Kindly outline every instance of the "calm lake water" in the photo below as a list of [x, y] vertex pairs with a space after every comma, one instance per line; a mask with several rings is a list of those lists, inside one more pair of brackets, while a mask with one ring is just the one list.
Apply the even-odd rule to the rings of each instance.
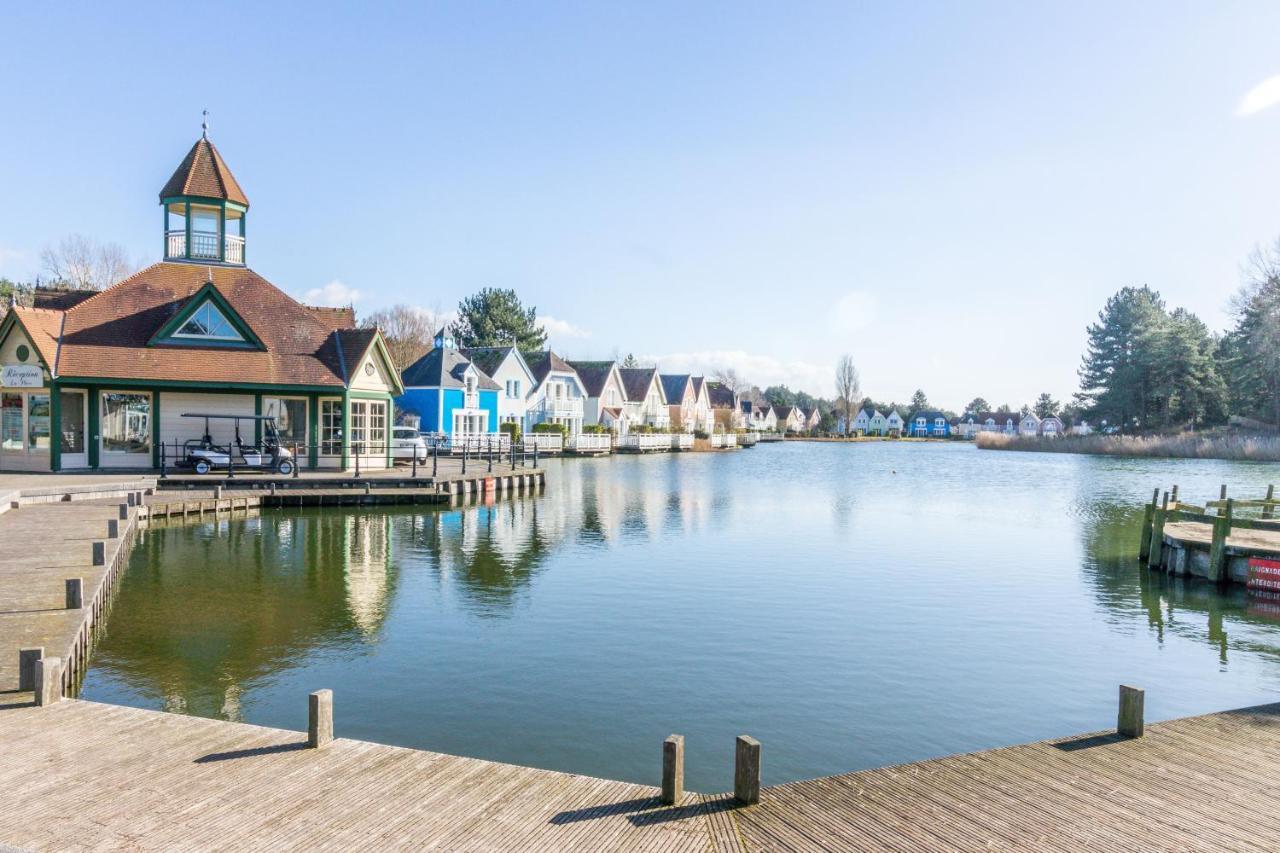
[[1259, 496], [1280, 474], [1275, 465], [1205, 461], [1134, 460], [980, 451], [964, 444], [784, 444], [731, 453], [553, 461], [545, 495], [450, 511], [267, 511], [259, 518], [151, 530], [136, 550], [84, 685], [85, 698], [296, 729], [306, 727], [306, 693], [332, 687], [338, 735], [656, 784], [663, 736], [685, 734], [688, 786], [704, 792], [732, 789], [733, 736], [747, 732], [761, 740], [767, 784], [1114, 726], [1118, 683], [1147, 687], [1148, 720], [1224, 709], [1280, 699], [1280, 623], [1236, 589], [1223, 593], [1202, 582], [1172, 581], [1136, 568], [1140, 502], [1175, 482], [1188, 501], [1216, 497], [1220, 482], [1239, 495]]

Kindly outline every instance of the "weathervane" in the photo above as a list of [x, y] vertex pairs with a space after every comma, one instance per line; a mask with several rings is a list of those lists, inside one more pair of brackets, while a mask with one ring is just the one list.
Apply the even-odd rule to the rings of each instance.
[[206, 109], [202, 111], [203, 118], [202, 123], [202, 138], [206, 140], [208, 139], [208, 110]]

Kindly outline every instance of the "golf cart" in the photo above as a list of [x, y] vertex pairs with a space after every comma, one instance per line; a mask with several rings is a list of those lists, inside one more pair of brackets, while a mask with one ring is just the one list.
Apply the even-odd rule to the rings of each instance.
[[[205, 474], [217, 468], [230, 469], [234, 461], [235, 467], [277, 472], [284, 475], [293, 473], [296, 463], [291, 452], [280, 445], [275, 418], [271, 416], [183, 413], [182, 418], [204, 418], [204, 432], [201, 439], [188, 440], [184, 446], [184, 455], [177, 465], [191, 468], [198, 474]], [[235, 439], [232, 445], [224, 446], [215, 444], [211, 436], [210, 425], [211, 420], [234, 420]], [[262, 446], [247, 445], [243, 442], [240, 429], [242, 421], [260, 422], [262, 426]]]

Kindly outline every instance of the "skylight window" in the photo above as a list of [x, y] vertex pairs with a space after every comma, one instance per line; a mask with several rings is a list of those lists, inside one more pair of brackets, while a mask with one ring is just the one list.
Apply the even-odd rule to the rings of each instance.
[[212, 302], [207, 302], [192, 314], [190, 318], [174, 333], [174, 337], [205, 339], [224, 341], [243, 341], [244, 339]]

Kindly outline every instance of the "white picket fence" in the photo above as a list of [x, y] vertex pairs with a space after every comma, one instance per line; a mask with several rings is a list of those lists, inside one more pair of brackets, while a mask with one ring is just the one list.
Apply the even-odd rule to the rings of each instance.
[[677, 433], [671, 435], [671, 450], [691, 450], [694, 444], [694, 436], [690, 433]]
[[728, 448], [737, 446], [737, 437], [735, 434], [723, 433], [713, 433], [710, 437], [711, 446], [714, 448]]
[[536, 448], [541, 453], [553, 452], [557, 453], [563, 451], [564, 443], [562, 436], [557, 433], [540, 433], [526, 432], [523, 437], [525, 449], [531, 451]]
[[667, 433], [629, 433], [621, 439], [621, 447], [626, 449], [640, 451], [650, 451], [670, 449], [672, 441], [672, 435]]
[[570, 437], [569, 449], [581, 453], [587, 453], [606, 452], [612, 450], [612, 435], [608, 433], [580, 433]]

